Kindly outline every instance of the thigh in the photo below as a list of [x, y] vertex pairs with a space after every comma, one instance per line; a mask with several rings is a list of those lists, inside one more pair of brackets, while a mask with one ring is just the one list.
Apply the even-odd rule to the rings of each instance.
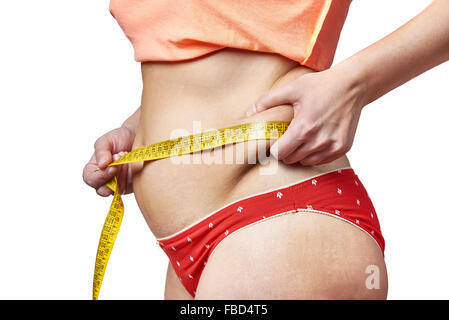
[[276, 217], [239, 230], [226, 237], [214, 250], [202, 274], [197, 290], [196, 299], [386, 299], [388, 285], [386, 269], [382, 253], [376, 242], [364, 232], [346, 222], [328, 216], [315, 213], [296, 213]]
[[192, 296], [189, 294], [182, 284], [174, 270], [170, 262], [168, 264], [166, 279], [164, 299], [169, 300], [193, 300]]

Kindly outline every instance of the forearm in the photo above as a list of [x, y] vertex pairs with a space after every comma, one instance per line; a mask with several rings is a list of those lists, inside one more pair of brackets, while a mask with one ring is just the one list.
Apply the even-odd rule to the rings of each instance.
[[407, 23], [386, 37], [333, 67], [341, 75], [350, 82], [352, 87], [356, 87], [360, 94], [359, 103], [361, 107], [377, 99], [393, 89], [449, 59], [449, 0], [435, 0], [432, 4]]
[[139, 108], [122, 124], [122, 128], [123, 127], [129, 128], [135, 135], [136, 133], [136, 132], [140, 117], [140, 105]]

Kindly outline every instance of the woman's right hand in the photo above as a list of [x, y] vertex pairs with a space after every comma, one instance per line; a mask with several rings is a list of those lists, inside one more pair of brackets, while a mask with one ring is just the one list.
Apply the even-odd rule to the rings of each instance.
[[131, 167], [129, 164], [107, 167], [111, 162], [116, 160], [126, 153], [131, 151], [135, 136], [135, 134], [129, 127], [121, 127], [110, 131], [97, 139], [94, 145], [95, 151], [88, 163], [85, 166], [83, 172], [83, 179], [85, 183], [94, 188], [99, 195], [105, 197], [114, 193], [105, 185], [113, 176], [117, 177], [120, 193], [125, 194], [133, 192]]

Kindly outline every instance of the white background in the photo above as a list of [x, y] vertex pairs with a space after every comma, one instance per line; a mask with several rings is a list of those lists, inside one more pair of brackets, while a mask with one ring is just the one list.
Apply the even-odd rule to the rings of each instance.
[[[139, 64], [134, 62], [132, 47], [108, 11], [108, 1], [18, 1], [1, 1], [0, 8], [0, 109], [1, 169], [0, 200], [0, 299], [90, 299], [95, 256], [100, 232], [111, 198], [101, 198], [82, 181], [82, 169], [91, 156], [96, 138], [119, 125], [139, 106], [141, 85]], [[389, 299], [448, 299], [449, 188], [448, 153], [449, 121], [448, 83], [449, 67], [447, 63], [413, 80], [368, 106], [363, 111], [353, 147], [348, 155], [352, 165], [367, 189], [377, 210], [386, 242], [386, 259], [390, 282]], [[167, 258], [157, 245], [140, 212], [132, 194], [124, 197], [126, 209], [124, 221], [109, 263], [100, 298], [105, 299], [162, 299]], [[381, 0], [371, 1], [354, 0], [342, 34], [335, 61], [339, 62], [397, 28], [423, 9], [430, 1]]]

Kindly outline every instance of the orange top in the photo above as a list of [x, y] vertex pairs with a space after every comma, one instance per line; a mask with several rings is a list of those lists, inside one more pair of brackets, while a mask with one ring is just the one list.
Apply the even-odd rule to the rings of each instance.
[[319, 71], [329, 68], [332, 63], [342, 27], [352, 0], [177, 0], [110, 0], [110, 11], [133, 44], [136, 61], [177, 61], [191, 59], [228, 47], [264, 52], [276, 53]]

